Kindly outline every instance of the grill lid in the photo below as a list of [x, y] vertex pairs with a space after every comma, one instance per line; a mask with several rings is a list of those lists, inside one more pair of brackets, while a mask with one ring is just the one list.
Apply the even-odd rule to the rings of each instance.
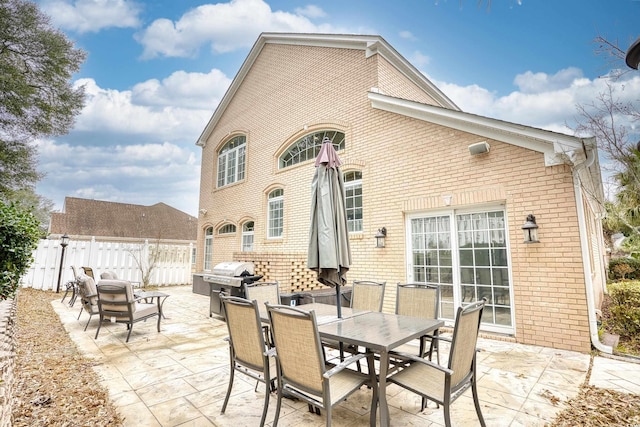
[[[243, 275], [254, 275], [254, 267], [253, 263], [249, 262], [237, 262], [234, 261], [230, 262], [223, 262], [218, 264], [213, 268], [212, 273], [214, 275], [230, 277], [235, 277]], [[246, 271], [248, 273], [243, 273]]]

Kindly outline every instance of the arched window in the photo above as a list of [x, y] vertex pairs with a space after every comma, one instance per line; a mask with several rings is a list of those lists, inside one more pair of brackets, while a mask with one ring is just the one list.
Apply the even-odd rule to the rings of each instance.
[[236, 226], [232, 224], [225, 224], [225, 225], [221, 227], [218, 231], [219, 236], [220, 235], [227, 234], [232, 234], [236, 233]]
[[327, 136], [332, 142], [337, 152], [345, 149], [345, 136], [343, 132], [332, 130], [323, 130], [305, 136], [293, 143], [279, 158], [279, 169], [283, 169], [308, 160], [313, 159], [318, 155], [323, 139]]
[[245, 164], [246, 138], [243, 134], [234, 137], [223, 146], [218, 153], [217, 187], [219, 188], [236, 182], [244, 179], [245, 173]]
[[205, 230], [204, 254], [204, 270], [209, 272], [212, 268], [213, 244], [213, 229], [214, 228], [210, 227]]
[[253, 251], [254, 235], [254, 221], [249, 221], [244, 223], [242, 229], [242, 252], [249, 252]]
[[268, 196], [268, 216], [267, 220], [268, 228], [268, 238], [281, 238], [283, 235], [283, 227], [284, 213], [283, 209], [284, 193], [282, 189], [277, 189], [270, 192]]
[[363, 211], [362, 188], [362, 173], [358, 171], [352, 171], [344, 173], [345, 196], [348, 231], [351, 232], [363, 232]]

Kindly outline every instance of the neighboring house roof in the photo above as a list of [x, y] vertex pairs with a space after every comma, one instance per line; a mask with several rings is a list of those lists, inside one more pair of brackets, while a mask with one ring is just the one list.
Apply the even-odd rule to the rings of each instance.
[[73, 236], [90, 236], [155, 239], [170, 240], [196, 240], [197, 234], [197, 218], [174, 208], [163, 203], [147, 206], [69, 197], [65, 197], [63, 212], [55, 212], [51, 214], [50, 234], [67, 234]]
[[427, 93], [444, 108], [459, 110], [455, 103], [451, 100], [409, 62], [381, 37], [376, 35], [309, 34], [279, 33], [262, 33], [254, 45], [221, 101], [197, 141], [197, 145], [204, 146], [215, 126], [229, 104], [263, 48], [267, 44], [282, 44], [362, 50], [367, 58], [376, 54], [381, 55], [408, 79]]

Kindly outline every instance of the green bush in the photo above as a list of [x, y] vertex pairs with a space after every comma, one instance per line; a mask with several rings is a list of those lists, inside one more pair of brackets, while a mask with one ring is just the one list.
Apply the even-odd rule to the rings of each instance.
[[630, 280], [640, 280], [640, 261], [633, 258], [622, 257], [609, 260], [609, 279], [613, 281], [629, 279]]
[[32, 261], [32, 251], [37, 248], [40, 232], [39, 227], [40, 223], [30, 211], [14, 203], [8, 205], [0, 201], [0, 299], [4, 300], [13, 297], [19, 285], [19, 279], [27, 270]]
[[612, 301], [611, 312], [616, 330], [615, 332], [621, 335], [630, 336], [637, 336], [640, 332], [640, 281], [630, 281], [626, 282], [621, 282], [613, 283], [608, 286], [608, 290]]

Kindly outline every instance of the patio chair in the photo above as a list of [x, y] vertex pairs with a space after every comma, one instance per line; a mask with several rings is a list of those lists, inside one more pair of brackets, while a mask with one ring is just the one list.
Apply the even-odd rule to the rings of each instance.
[[[354, 280], [352, 288], [351, 299], [351, 308], [366, 311], [374, 311], [381, 312], [382, 310], [386, 282], [373, 281], [369, 280]], [[342, 346], [337, 342], [324, 340], [322, 344], [326, 347], [340, 350], [340, 357], [343, 361], [345, 351], [352, 354], [357, 354], [359, 350], [358, 346], [350, 345], [346, 346]], [[360, 362], [357, 362], [357, 369], [361, 372], [361, 367]]]
[[158, 298], [157, 304], [140, 302], [134, 296], [131, 282], [120, 280], [101, 280], [97, 287], [100, 322], [96, 334], [95, 339], [97, 339], [103, 322], [113, 320], [117, 323], [124, 323], [127, 325], [128, 333], [126, 340], [128, 342], [133, 328], [133, 324], [153, 317], [157, 317], [157, 331], [160, 332], [160, 326], [161, 320], [160, 299]]
[[77, 319], [79, 320], [83, 310], [89, 314], [89, 318], [83, 330], [86, 331], [93, 315], [99, 314], [97, 286], [93, 278], [81, 272], [77, 279], [78, 283], [78, 293], [80, 296], [81, 308]]
[[95, 281], [95, 278], [93, 270], [91, 267], [83, 266], [81, 268], [85, 274], [94, 279]]
[[382, 311], [386, 282], [382, 282], [366, 280], [354, 280], [352, 288], [351, 303], [351, 308], [360, 310], [375, 311], [379, 312]]
[[221, 415], [225, 412], [233, 386], [235, 370], [265, 384], [265, 397], [260, 425], [264, 426], [269, 403], [270, 392], [275, 391], [275, 382], [277, 375], [275, 358], [269, 356], [268, 349], [262, 333], [262, 326], [257, 301], [252, 301], [236, 297], [221, 296], [229, 335], [227, 339], [229, 343], [230, 375], [227, 393], [221, 411]]
[[[281, 303], [279, 289], [279, 283], [275, 281], [273, 282], [255, 282], [243, 285], [245, 298], [249, 300], [255, 300], [257, 303], [261, 318], [267, 318], [266, 308], [265, 303], [269, 302], [269, 303], [277, 305]], [[273, 341], [269, 331], [268, 325], [264, 325], [263, 328], [265, 335], [265, 341], [271, 348], [273, 345]]]
[[[471, 386], [473, 399], [477, 415], [481, 425], [486, 426], [481, 410], [477, 390], [476, 347], [479, 329], [485, 302], [482, 300], [458, 309], [452, 337], [448, 363], [446, 368], [423, 358], [408, 354], [402, 355], [413, 363], [387, 378], [388, 382], [396, 384], [423, 397], [422, 410], [425, 406], [425, 399], [433, 400], [444, 407], [445, 426], [451, 426], [450, 413], [450, 405]], [[435, 339], [445, 339], [439, 337]]]
[[68, 303], [71, 308], [74, 305], [78, 295], [79, 285], [77, 270], [75, 266], [71, 266], [74, 278], [65, 284], [65, 292], [61, 301], [63, 303], [66, 298], [70, 291], [71, 293], [69, 303]]
[[[404, 284], [398, 283], [396, 294], [396, 314], [400, 315], [430, 319], [438, 319], [440, 297], [439, 286], [434, 284], [410, 283]], [[432, 335], [423, 336], [420, 339], [418, 355], [421, 357], [428, 355], [430, 361], [434, 350], [436, 354], [436, 359], [439, 364], [439, 351], [437, 339], [432, 339], [439, 336], [439, 331], [435, 330]], [[409, 352], [408, 347], [410, 346], [405, 345], [395, 350], [398, 352]], [[429, 343], [429, 349], [427, 350], [427, 343]]]
[[[332, 426], [332, 408], [364, 385], [372, 387], [370, 421], [371, 426], [375, 426], [375, 418], [378, 398], [373, 353], [358, 354], [333, 367], [326, 365], [314, 310], [308, 312], [295, 307], [266, 304], [269, 314], [277, 358], [278, 386], [277, 405], [273, 427], [277, 427], [283, 397], [285, 393], [302, 400], [312, 407], [326, 409], [326, 427]], [[368, 361], [368, 374], [345, 368], [353, 363], [364, 358]]]

